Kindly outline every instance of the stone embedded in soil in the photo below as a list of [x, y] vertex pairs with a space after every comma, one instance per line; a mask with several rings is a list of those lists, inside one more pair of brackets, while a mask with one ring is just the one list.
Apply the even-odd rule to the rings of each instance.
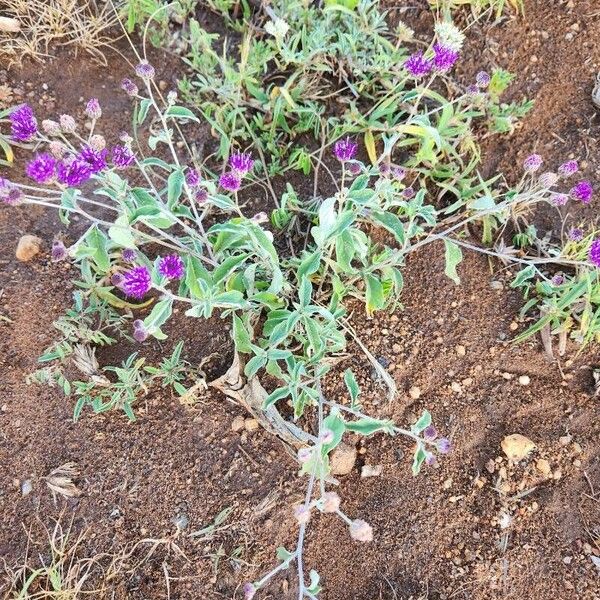
[[409, 391], [409, 396], [414, 400], [416, 400], [420, 398], [421, 392], [420, 388], [417, 386], [412, 386]]
[[528, 386], [530, 383], [530, 377], [526, 375], [520, 375], [518, 379], [519, 384], [523, 386]]
[[525, 436], [518, 434], [512, 434], [505, 437], [502, 441], [501, 446], [503, 451], [510, 460], [519, 461], [527, 457], [532, 450], [536, 447], [535, 443]]
[[21, 493], [24, 497], [30, 494], [33, 488], [32, 483], [30, 479], [26, 480], [24, 480], [21, 484]]
[[24, 235], [19, 240], [15, 254], [17, 259], [24, 262], [29, 261], [40, 252], [42, 241], [39, 237], [32, 235]]
[[247, 418], [249, 419], [245, 419], [244, 424], [245, 429], [249, 432], [253, 432], [259, 428], [259, 424], [257, 420], [252, 418]]
[[355, 448], [348, 445], [342, 442], [336, 447], [331, 456], [331, 471], [333, 475], [346, 475], [350, 473], [355, 465], [357, 453]]
[[239, 415], [237, 416], [236, 416], [232, 422], [231, 427], [232, 431], [237, 432], [238, 432], [245, 428], [245, 420], [243, 416]]
[[376, 477], [380, 476], [382, 472], [382, 465], [369, 465], [367, 464], [362, 466], [361, 473], [361, 478]]
[[551, 466], [549, 462], [547, 460], [543, 459], [539, 459], [536, 463], [536, 467], [539, 472], [546, 476], [550, 475], [551, 471]]

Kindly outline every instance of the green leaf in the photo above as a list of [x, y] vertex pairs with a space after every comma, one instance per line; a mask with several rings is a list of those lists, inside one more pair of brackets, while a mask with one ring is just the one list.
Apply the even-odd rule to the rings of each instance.
[[182, 120], [191, 120], [199, 123], [199, 119], [195, 116], [193, 112], [187, 108], [180, 106], [171, 106], [165, 111], [164, 116], [169, 117], [176, 118]]
[[168, 199], [167, 204], [171, 210], [179, 200], [182, 194], [184, 179], [184, 173], [179, 169], [169, 175], [167, 182], [167, 195]]
[[456, 268], [463, 258], [462, 250], [457, 244], [447, 239], [444, 240], [445, 248], [445, 273], [456, 285], [460, 284], [460, 280]]
[[411, 428], [414, 434], [419, 434], [424, 430], [430, 425], [432, 421], [430, 413], [426, 409], [418, 420]]
[[282, 387], [275, 390], [266, 398], [263, 404], [263, 410], [265, 410], [270, 406], [274, 404], [281, 399], [285, 398], [285, 397], [289, 396], [290, 392], [289, 387], [285, 386], [287, 387]]
[[308, 276], [316, 272], [319, 268], [322, 255], [321, 251], [318, 250], [310, 254], [307, 254], [302, 260], [298, 269], [297, 274], [297, 279], [300, 281], [303, 277]]
[[366, 307], [367, 313], [371, 316], [374, 311], [382, 309], [385, 304], [385, 302], [382, 283], [374, 276], [370, 274], [365, 274], [366, 292]]
[[84, 240], [92, 251], [92, 258], [100, 271], [106, 273], [110, 267], [110, 260], [107, 249], [108, 237], [99, 229], [97, 225], [93, 225], [88, 232]]
[[114, 226], [110, 227], [108, 231], [108, 234], [111, 240], [121, 247], [135, 249], [136, 247], [135, 240], [131, 232], [131, 228], [126, 215], [121, 215], [116, 220]]
[[327, 429], [333, 431], [333, 440], [328, 444], [323, 444], [322, 448], [322, 452], [324, 455], [329, 453], [333, 449], [340, 443], [346, 428], [343, 420], [337, 412], [333, 412], [323, 420], [323, 429]]
[[139, 108], [137, 112], [137, 125], [141, 125], [145, 120], [147, 116], [150, 107], [152, 103], [150, 99], [145, 98], [140, 101]]
[[251, 339], [250, 334], [246, 328], [241, 318], [234, 314], [233, 321], [233, 336], [236, 348], [238, 352], [249, 353], [252, 351], [251, 346]]
[[349, 367], [344, 373], [344, 381], [346, 385], [350, 395], [351, 399], [351, 403], [353, 406], [356, 405], [356, 401], [360, 393], [360, 388], [352, 371]]
[[346, 423], [346, 429], [363, 435], [368, 436], [380, 432], [386, 433], [391, 435], [394, 431], [395, 423], [390, 420], [382, 420], [366, 417], [355, 421]]
[[372, 214], [373, 219], [382, 225], [387, 230], [394, 235], [395, 239], [401, 244], [405, 244], [405, 233], [403, 224], [396, 214], [388, 212], [381, 212], [373, 211]]
[[418, 443], [415, 452], [412, 467], [412, 472], [414, 476], [418, 475], [425, 460], [427, 456], [422, 444]]
[[173, 300], [169, 298], [160, 301], [156, 303], [151, 312], [144, 320], [144, 324], [146, 328], [151, 335], [154, 335], [155, 331], [159, 331], [161, 326], [169, 319], [172, 313]]

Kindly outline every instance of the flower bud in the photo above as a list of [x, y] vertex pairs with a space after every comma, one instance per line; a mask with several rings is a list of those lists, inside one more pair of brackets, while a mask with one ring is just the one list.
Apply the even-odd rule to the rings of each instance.
[[131, 97], [137, 96], [139, 89], [137, 85], [131, 80], [126, 78], [122, 80], [121, 84], [121, 88]]
[[118, 287], [123, 283], [124, 278], [122, 274], [120, 273], [114, 273], [111, 277], [110, 281], [113, 286]]
[[135, 340], [141, 343], [147, 339], [149, 334], [142, 320], [137, 319], [133, 323], [134, 332], [133, 330], [133, 336]]
[[61, 130], [66, 133], [73, 133], [77, 130], [77, 125], [75, 120], [71, 115], [62, 114], [59, 119], [60, 123]]
[[60, 133], [61, 129], [59, 124], [55, 121], [48, 119], [42, 120], [42, 128], [45, 133], [49, 135], [56, 135]]
[[102, 114], [102, 111], [98, 99], [92, 98], [87, 103], [85, 111], [88, 117], [89, 117], [93, 120], [96, 120], [100, 118]]
[[426, 441], [434, 441], [437, 436], [437, 431], [435, 427], [436, 426], [430, 425], [423, 430], [423, 435]]
[[326, 492], [321, 498], [322, 505], [321, 510], [326, 513], [335, 513], [340, 508], [341, 500], [338, 494], [334, 492]]
[[350, 526], [350, 535], [354, 540], [364, 542], [371, 542], [373, 539], [373, 532], [372, 528], [368, 523], [361, 519], [355, 519]]
[[98, 152], [104, 150], [106, 146], [106, 140], [102, 135], [96, 134], [90, 137], [89, 142], [89, 146], [94, 150]]
[[136, 66], [135, 71], [137, 75], [141, 78], [146, 81], [152, 80], [155, 76], [155, 70], [153, 66], [147, 61], [143, 60]]
[[67, 257], [68, 253], [66, 248], [63, 242], [59, 240], [55, 240], [52, 245], [51, 252], [51, 258], [52, 262], [58, 262], [63, 260]]

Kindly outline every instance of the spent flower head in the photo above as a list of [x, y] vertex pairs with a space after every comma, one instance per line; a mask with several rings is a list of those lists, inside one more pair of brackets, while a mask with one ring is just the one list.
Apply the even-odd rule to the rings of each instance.
[[544, 188], [548, 189], [554, 186], [558, 181], [559, 177], [556, 173], [552, 172], [546, 172], [541, 174], [538, 180], [540, 185]]
[[273, 36], [277, 39], [283, 39], [289, 30], [289, 26], [287, 22], [279, 17], [276, 17], [271, 20], [267, 21], [265, 25], [265, 30], [268, 34]]
[[49, 119], [44, 119], [41, 125], [42, 129], [46, 134], [51, 136], [60, 134], [61, 130], [59, 123], [53, 120]]
[[582, 240], [584, 236], [582, 229], [578, 228], [572, 228], [569, 233], [569, 240], [577, 242]]
[[106, 141], [103, 135], [95, 134], [90, 137], [89, 142], [88, 141], [90, 147], [96, 151], [100, 151], [106, 148]]
[[9, 115], [9, 117], [11, 124], [11, 136], [13, 140], [21, 142], [26, 142], [31, 140], [38, 132], [38, 124], [32, 108], [28, 104], [24, 104], [14, 109]]
[[436, 446], [437, 450], [442, 454], [447, 454], [450, 452], [451, 448], [451, 443], [449, 439], [447, 438], [441, 438], [437, 441]]
[[245, 583], [243, 587], [244, 600], [252, 600], [255, 596], [257, 590], [253, 583]]
[[465, 35], [451, 22], [447, 21], [438, 21], [434, 28], [438, 40], [440, 44], [456, 52], [460, 51], [463, 45], [465, 39]]
[[334, 146], [334, 155], [339, 161], [344, 162], [352, 160], [355, 156], [357, 152], [358, 147], [357, 143], [347, 136], [345, 139], [341, 139], [336, 142]]
[[555, 206], [562, 206], [568, 203], [569, 197], [567, 194], [561, 193], [556, 193], [552, 195], [552, 202], [553, 202]]
[[51, 252], [51, 262], [58, 262], [66, 259], [68, 255], [68, 252], [64, 244], [61, 240], [56, 240], [52, 243]]
[[18, 205], [23, 196], [21, 190], [8, 180], [0, 177], [0, 202], [12, 206]]
[[302, 504], [303, 505], [297, 505], [294, 509], [294, 516], [300, 525], [306, 525], [310, 521], [311, 513], [309, 508]]
[[149, 333], [144, 323], [141, 319], [136, 319], [133, 323], [133, 336], [135, 340], [141, 343], [147, 339], [149, 335]]
[[321, 498], [321, 510], [326, 513], [336, 513], [339, 509], [341, 504], [341, 500], [339, 495], [335, 492], [325, 492]]
[[578, 172], [579, 168], [578, 162], [575, 160], [569, 160], [559, 166], [558, 171], [559, 175], [564, 177], [568, 177]]
[[354, 519], [350, 525], [350, 534], [351, 538], [357, 541], [366, 542], [371, 542], [373, 539], [373, 531], [371, 526], [365, 521], [361, 519]]
[[64, 114], [59, 117], [60, 126], [63, 133], [74, 133], [77, 128], [77, 124], [75, 120], [72, 116], [67, 114]]

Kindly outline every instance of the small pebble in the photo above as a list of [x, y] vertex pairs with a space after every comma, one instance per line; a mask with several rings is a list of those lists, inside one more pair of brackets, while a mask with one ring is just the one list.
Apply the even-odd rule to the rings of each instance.
[[530, 383], [530, 377], [526, 375], [520, 375], [518, 379], [519, 384], [523, 386], [528, 386]]

